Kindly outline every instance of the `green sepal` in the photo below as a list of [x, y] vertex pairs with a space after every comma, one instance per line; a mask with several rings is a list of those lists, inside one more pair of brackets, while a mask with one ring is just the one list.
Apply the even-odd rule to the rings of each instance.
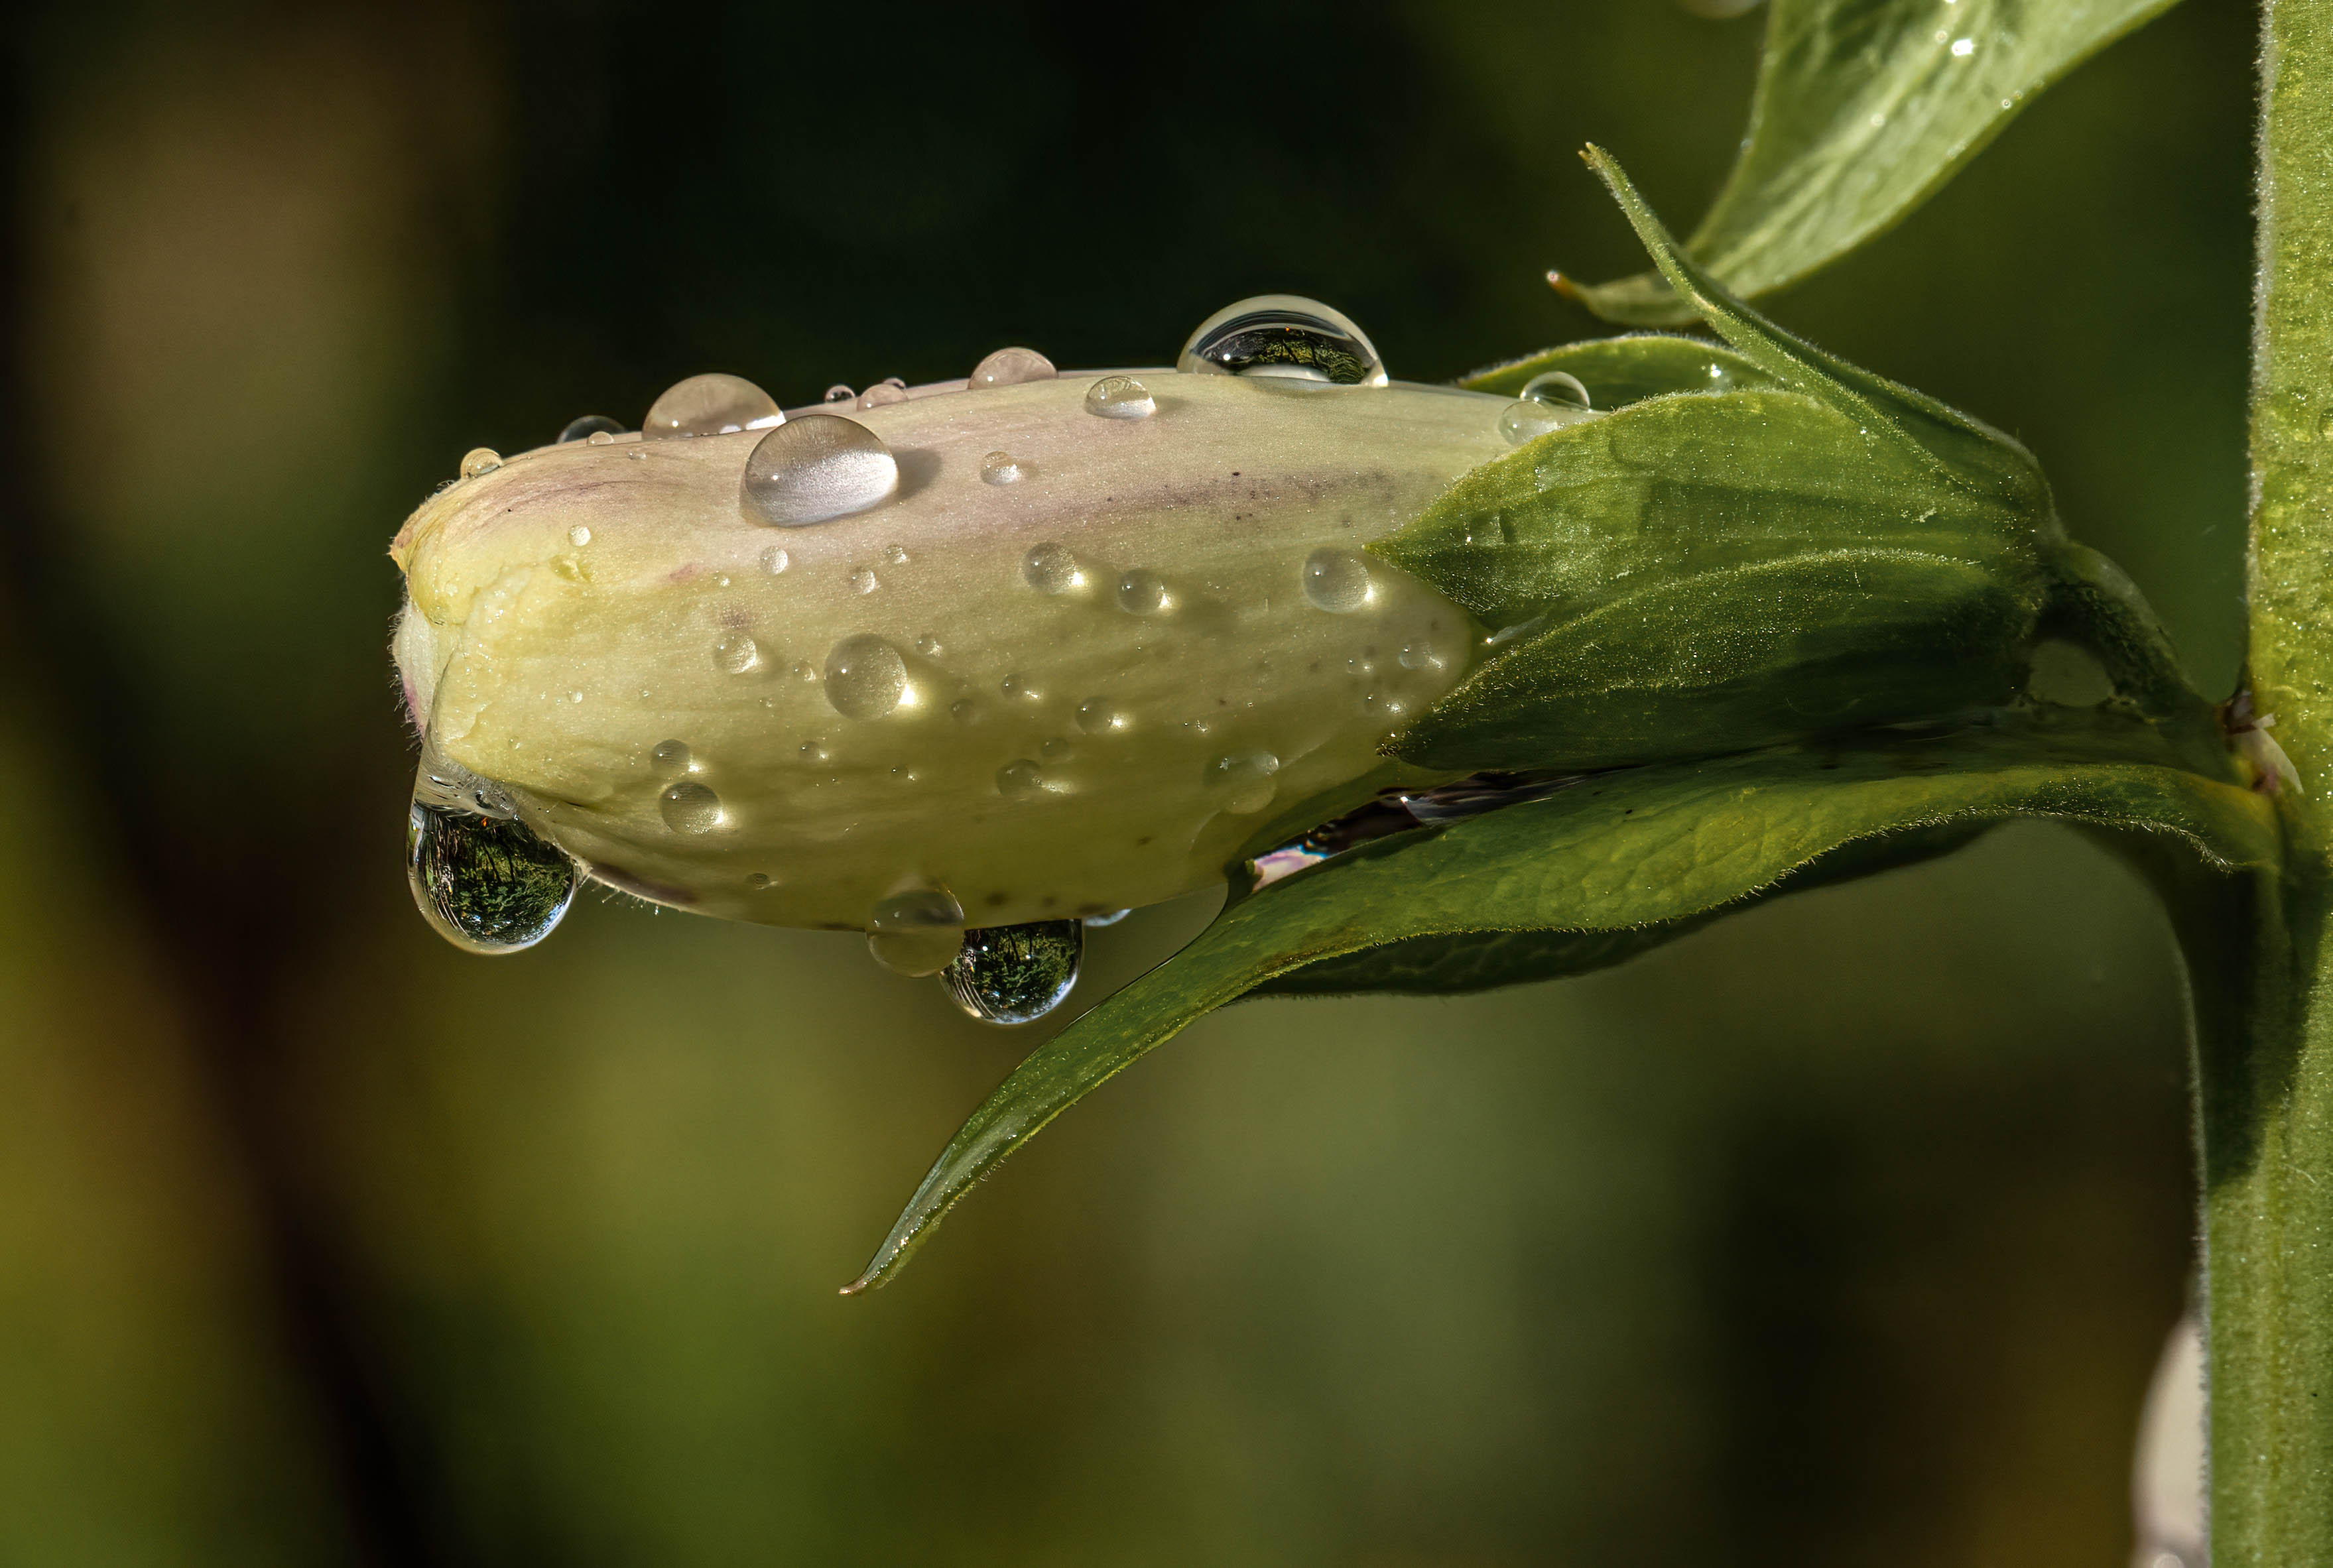
[[1652, 397], [1674, 393], [1732, 391], [1774, 386], [1772, 379], [1740, 353], [1705, 338], [1646, 333], [1570, 343], [1477, 371], [1457, 383], [1469, 390], [1520, 396], [1531, 378], [1549, 372], [1564, 372], [1581, 381], [1597, 410], [1610, 411]]

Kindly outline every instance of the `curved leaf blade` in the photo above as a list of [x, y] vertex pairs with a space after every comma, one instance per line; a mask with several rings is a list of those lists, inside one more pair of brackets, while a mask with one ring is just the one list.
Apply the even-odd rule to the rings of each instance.
[[[2107, 44], [2167, 9], [2175, 0], [1958, 0], [1942, 8], [1932, 0], [1774, 0], [1743, 152], [1709, 214], [1687, 244], [1692, 255], [1736, 294], [1752, 298], [1796, 282], [1894, 226], [1950, 179], [2041, 91]], [[1551, 273], [1557, 285], [1607, 320], [1637, 325], [1674, 325], [1693, 320], [1696, 305], [1656, 272], [1601, 284], [1580, 284]]]

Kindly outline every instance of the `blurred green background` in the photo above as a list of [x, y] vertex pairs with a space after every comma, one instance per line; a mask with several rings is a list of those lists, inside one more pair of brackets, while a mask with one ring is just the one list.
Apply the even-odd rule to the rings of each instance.
[[[590, 900], [538, 951], [487, 961], [438, 943], [408, 905], [399, 858], [413, 751], [388, 676], [389, 533], [471, 445], [524, 448], [591, 410], [635, 421], [664, 384], [719, 368], [803, 403], [834, 381], [949, 378], [1008, 341], [1074, 364], [1159, 362], [1211, 309], [1264, 289], [1318, 294], [1358, 317], [1399, 376], [1426, 380], [1599, 330], [1540, 281], [1642, 264], [1573, 149], [1608, 144], [1680, 229], [1699, 215], [1742, 130], [1761, 20], [1700, 21], [1664, 0], [1268, 0], [1157, 7], [220, 3], [29, 7], [9, 36], [8, 447], [0, 509], [0, 1563], [33, 1564], [2114, 1564], [2127, 1550], [2127, 1454], [2145, 1379], [2184, 1295], [2192, 1231], [2178, 977], [2161, 920], [2131, 875], [2070, 832], [2024, 826], [1944, 862], [1770, 906], [1605, 976], [1455, 1001], [1257, 1002], [1210, 1018], [1065, 1119], [969, 1202], [895, 1289], [837, 1298], [953, 1125], [1035, 1038], [981, 1029], [833, 934], [756, 931]], [[2073, 527], [2133, 570], [2213, 690], [2239, 660], [2251, 14], [2232, 0], [2193, 0], [2042, 99], [1966, 176], [1866, 254], [1771, 304], [1786, 325], [2017, 432], [2043, 456]], [[1087, 999], [1169, 951], [1206, 917], [1199, 900], [1095, 933]]]

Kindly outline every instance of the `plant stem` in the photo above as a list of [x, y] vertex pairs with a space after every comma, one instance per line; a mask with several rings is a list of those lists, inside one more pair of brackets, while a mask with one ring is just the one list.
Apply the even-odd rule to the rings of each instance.
[[2184, 909], [2181, 922], [2194, 975], [2198, 1017], [2198, 1100], [2205, 1222], [2213, 1557], [2219, 1568], [2333, 1566], [2333, 966], [2324, 938], [2333, 908], [2333, 707], [2326, 693], [2333, 640], [2333, 0], [2264, 0], [2258, 268], [2251, 418], [2253, 508], [2249, 589], [2253, 695], [2312, 795], [2283, 792], [2287, 856], [2280, 878], [2240, 878]]

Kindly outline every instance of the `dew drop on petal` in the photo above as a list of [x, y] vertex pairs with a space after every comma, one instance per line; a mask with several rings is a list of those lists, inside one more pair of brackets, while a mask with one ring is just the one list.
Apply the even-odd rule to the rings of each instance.
[[723, 826], [725, 815], [718, 794], [707, 786], [694, 781], [685, 780], [667, 786], [659, 798], [659, 809], [664, 822], [674, 831], [690, 834], [708, 833]]
[[587, 441], [593, 436], [603, 435], [610, 436], [622, 433], [624, 427], [616, 420], [602, 415], [586, 415], [571, 421], [561, 430], [553, 444], [560, 445]]
[[1272, 752], [1257, 751], [1224, 755], [1215, 760], [1206, 770], [1205, 784], [1220, 810], [1235, 815], [1253, 815], [1269, 807], [1275, 791], [1273, 778], [1281, 764]]
[[1029, 675], [1016, 672], [1006, 675], [1000, 683], [1000, 692], [1008, 698], [1029, 703], [1037, 703], [1042, 700], [1042, 692]]
[[730, 674], [744, 674], [755, 669], [761, 662], [759, 647], [753, 637], [744, 632], [730, 632], [717, 638], [714, 645], [714, 658], [718, 668]]
[[777, 426], [756, 445], [747, 462], [742, 485], [742, 506], [746, 516], [780, 526], [803, 526], [864, 511], [888, 499], [898, 486], [898, 465], [888, 447], [874, 433], [856, 422], [835, 415], [811, 414]]
[[1439, 667], [1441, 662], [1428, 643], [1422, 640], [1414, 640], [1405, 644], [1399, 652], [1398, 660], [1403, 668], [1412, 670]]
[[772, 546], [762, 551], [759, 559], [763, 570], [772, 575], [781, 574], [786, 570], [791, 562], [790, 555], [782, 547]]
[[592, 537], [591, 531], [588, 526], [579, 524], [570, 528], [567, 538], [573, 547], [580, 549], [589, 545]]
[[475, 477], [492, 471], [501, 466], [502, 461], [498, 453], [492, 448], [477, 447], [466, 452], [459, 464], [459, 473], [463, 478]]
[[857, 406], [862, 409], [882, 406], [909, 400], [904, 379], [895, 377], [886, 378], [869, 388], [859, 396]]
[[828, 655], [825, 666], [825, 691], [829, 703], [839, 712], [852, 719], [874, 719], [892, 712], [898, 705], [907, 689], [907, 664], [897, 648], [878, 636], [859, 635], [840, 641]]
[[969, 930], [964, 935], [960, 952], [939, 972], [953, 1001], [969, 1016], [987, 1023], [1010, 1026], [1035, 1021], [1056, 1009], [1070, 993], [1078, 977], [1083, 949], [1083, 926], [1074, 919]]
[[849, 585], [853, 592], [863, 595], [874, 592], [880, 585], [878, 576], [870, 568], [861, 567], [853, 570], [849, 577]]
[[1055, 367], [1044, 355], [1023, 347], [1009, 347], [993, 352], [982, 359], [968, 378], [967, 389], [975, 390], [1051, 378], [1057, 374]]
[[670, 776], [685, 774], [691, 767], [692, 754], [689, 745], [677, 739], [670, 739], [658, 743], [651, 751], [652, 767], [659, 773]]
[[981, 476], [984, 482], [993, 485], [1004, 485], [1017, 483], [1025, 476], [1024, 465], [1009, 453], [1000, 450], [987, 453], [982, 461]]
[[1334, 385], [1385, 386], [1388, 379], [1381, 359], [1368, 339], [1348, 316], [1320, 301], [1299, 296], [1270, 293], [1242, 300], [1206, 318], [1186, 343], [1176, 364], [1180, 371], [1286, 378]]
[[1056, 596], [1066, 593], [1080, 585], [1082, 578], [1076, 559], [1070, 550], [1058, 543], [1045, 542], [1032, 547], [1024, 557], [1022, 571], [1025, 582], [1041, 592]]
[[723, 434], [781, 425], [785, 417], [773, 398], [757, 385], [734, 375], [709, 373], [688, 378], [669, 387], [655, 402], [642, 422], [642, 440], [675, 439]]
[[829, 405], [855, 403], [858, 395], [854, 388], [846, 384], [834, 384], [825, 390], [822, 401]]
[[1156, 404], [1147, 387], [1138, 379], [1124, 376], [1109, 376], [1096, 381], [1084, 395], [1083, 406], [1088, 414], [1108, 418], [1135, 420], [1148, 418], [1156, 410]]
[[942, 645], [936, 636], [927, 633], [921, 636], [917, 639], [916, 647], [917, 653], [926, 657], [936, 657], [942, 651]]
[[1301, 570], [1305, 598], [1319, 609], [1339, 614], [1351, 613], [1364, 607], [1372, 597], [1368, 568], [1357, 554], [1340, 550], [1320, 549], [1310, 553]]
[[[1535, 376], [1525, 384], [1519, 396], [1523, 398], [1575, 410], [1587, 411], [1592, 407], [1590, 396], [1583, 382], [1568, 372], [1551, 371]], [[1713, 366], [1713, 374], [1719, 373], [1719, 368]]]
[[999, 794], [1009, 799], [1034, 798], [1048, 792], [1048, 784], [1042, 766], [1033, 760], [1021, 759], [1008, 763], [999, 770], [995, 777], [995, 783]]
[[1166, 584], [1157, 573], [1137, 568], [1121, 575], [1117, 590], [1117, 599], [1120, 607], [1129, 613], [1144, 616], [1158, 614], [1169, 606]]
[[1081, 702], [1076, 711], [1075, 719], [1079, 729], [1087, 734], [1103, 734], [1122, 731], [1129, 726], [1129, 717], [1106, 696], [1095, 696]]
[[925, 888], [902, 893], [878, 902], [870, 913], [868, 928], [869, 951], [878, 962], [898, 973], [917, 976], [936, 974], [955, 958], [964, 942], [963, 912], [955, 899], [943, 889]]

